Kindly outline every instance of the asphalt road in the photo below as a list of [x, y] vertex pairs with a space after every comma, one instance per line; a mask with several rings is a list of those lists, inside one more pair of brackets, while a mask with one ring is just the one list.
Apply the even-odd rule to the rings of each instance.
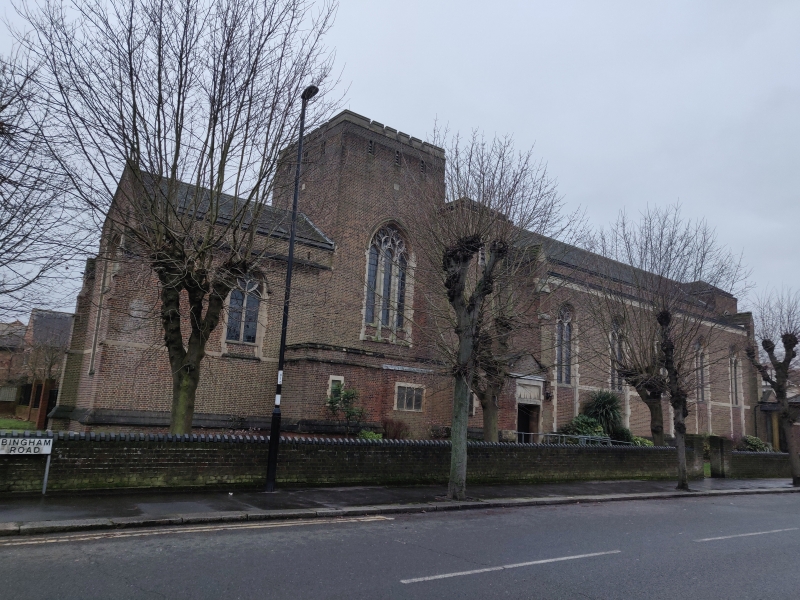
[[91, 532], [54, 536], [0, 538], [0, 598], [190, 598], [344, 598], [348, 599], [417, 598], [658, 598], [800, 599], [800, 494], [654, 501], [639, 501], [407, 515], [305, 522], [261, 522], [213, 526]]

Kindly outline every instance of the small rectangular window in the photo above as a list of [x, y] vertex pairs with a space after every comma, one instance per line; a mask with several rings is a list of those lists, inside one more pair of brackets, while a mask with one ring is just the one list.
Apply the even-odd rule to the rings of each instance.
[[326, 148], [326, 141], [324, 140], [322, 140], [321, 145], [321, 154], [325, 154]]
[[401, 154], [399, 150], [395, 152], [395, 157], [394, 162], [395, 166], [400, 166], [401, 160]]
[[424, 386], [414, 384], [398, 383], [396, 386], [396, 410], [409, 411], [421, 411], [424, 391]]
[[373, 140], [369, 140], [368, 143], [368, 154], [373, 155], [375, 154], [375, 145]]
[[330, 375], [329, 380], [327, 394], [328, 398], [338, 398], [341, 394], [341, 392], [344, 388], [344, 377], [342, 376]]
[[308, 162], [308, 151], [304, 151], [303, 154], [303, 162], [306, 163]]
[[423, 161], [421, 161], [420, 166], [420, 171], [423, 175], [426, 174], [427, 170], [427, 167], [425, 162]]

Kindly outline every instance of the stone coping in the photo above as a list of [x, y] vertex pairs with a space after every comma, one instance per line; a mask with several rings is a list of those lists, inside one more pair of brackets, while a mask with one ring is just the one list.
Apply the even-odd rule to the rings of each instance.
[[[0, 437], [21, 438], [51, 438], [62, 441], [124, 442], [211, 443], [241, 443], [268, 444], [269, 436], [202, 434], [185, 434], [181, 435], [144, 433], [82, 433], [58, 431], [8, 431], [2, 430]], [[357, 438], [343, 438], [291, 437], [281, 436], [280, 440], [281, 444], [296, 444], [358, 446], [401, 446], [424, 447], [450, 447], [450, 440], [393, 440], [389, 439], [373, 440]], [[675, 451], [673, 446], [643, 446], [611, 445], [543, 444], [528, 443], [468, 441], [467, 446], [471, 448], [488, 448], [492, 447], [515, 448], [562, 448], [602, 450], [614, 450]], [[751, 453], [764, 455], [768, 453]]]
[[733, 450], [731, 454], [742, 455], [769, 456], [778, 457], [788, 457], [789, 453], [780, 452], [760, 451], [743, 451]]

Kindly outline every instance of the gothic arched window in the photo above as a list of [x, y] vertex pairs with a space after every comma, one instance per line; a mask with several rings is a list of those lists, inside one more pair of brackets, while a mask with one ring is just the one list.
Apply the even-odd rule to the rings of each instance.
[[380, 329], [398, 330], [404, 327], [405, 318], [408, 259], [406, 245], [397, 228], [389, 225], [382, 227], [375, 235], [369, 247], [366, 288], [365, 323]]
[[611, 372], [611, 389], [615, 391], [622, 391], [624, 382], [618, 370], [621, 365], [623, 357], [623, 336], [622, 327], [623, 323], [621, 318], [614, 318], [612, 322], [612, 329], [610, 337], [611, 365], [610, 374]]
[[695, 348], [696, 389], [696, 400], [699, 402], [706, 402], [706, 360], [705, 351], [702, 342], [698, 341]]
[[564, 306], [559, 310], [557, 323], [556, 350], [556, 355], [557, 383], [571, 384], [572, 346], [572, 315], [570, 307]]
[[239, 278], [235, 288], [231, 291], [228, 312], [228, 320], [226, 340], [233, 342], [255, 343], [258, 323], [258, 318], [261, 295], [260, 290], [260, 284], [253, 278]]
[[732, 348], [729, 360], [730, 379], [731, 403], [735, 406], [739, 406], [739, 363], [735, 348]]

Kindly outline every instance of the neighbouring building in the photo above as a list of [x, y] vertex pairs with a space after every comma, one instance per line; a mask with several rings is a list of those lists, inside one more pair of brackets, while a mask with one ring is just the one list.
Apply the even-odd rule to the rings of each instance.
[[24, 341], [26, 325], [17, 320], [12, 323], [0, 323], [0, 415], [15, 415], [19, 391], [19, 381], [22, 371], [23, 352], [25, 347]]
[[59, 387], [59, 380], [64, 371], [66, 352], [70, 342], [73, 314], [41, 309], [32, 309], [27, 325], [18, 322], [0, 325], [0, 364], [2, 368], [2, 386], [0, 390], [0, 413], [10, 414], [23, 419], [32, 421], [42, 430], [47, 424], [47, 414], [55, 408]]
[[[413, 273], [418, 259], [412, 226], [402, 218], [421, 201], [415, 185], [442, 186], [443, 150], [346, 110], [307, 135], [297, 248], [282, 406], [286, 432], [331, 433], [342, 429], [326, 410], [325, 399], [340, 389], [355, 389], [366, 412], [364, 426], [379, 429], [386, 418], [406, 424], [414, 438], [443, 436], [450, 421], [452, 401], [451, 379], [436, 372], [436, 357], [418, 341], [426, 320], [413, 312], [421, 305], [423, 290], [415, 289]], [[124, 240], [105, 230], [97, 259], [88, 260], [56, 409], [49, 414], [52, 429], [122, 431], [168, 428], [173, 385], [158, 319], [158, 285], [152, 273], [126, 255]], [[262, 218], [272, 224], [264, 229], [278, 247], [262, 270], [241, 281], [227, 300], [224, 318], [209, 340], [195, 411], [195, 427], [226, 429], [269, 429], [275, 387], [288, 228], [273, 226], [286, 221], [291, 199], [291, 164], [277, 173], [284, 181]], [[614, 389], [623, 401], [625, 422], [636, 435], [649, 436], [649, 410], [615, 374], [609, 362], [582, 360], [580, 339], [592, 329], [577, 297], [589, 292], [577, 282], [554, 291], [543, 302], [554, 309], [540, 317], [538, 329], [524, 340], [525, 347], [500, 398], [499, 428], [506, 433], [554, 431], [576, 415], [593, 390]], [[735, 297], [719, 295], [728, 315], [711, 349], [699, 342], [696, 359], [703, 375], [692, 402], [687, 430], [736, 438], [755, 431], [754, 409], [761, 393], [754, 371], [746, 361], [743, 348], [753, 340], [750, 314], [739, 313]], [[574, 249], [560, 267], [579, 271], [600, 257]], [[475, 402], [470, 421], [471, 433], [481, 435], [481, 407]], [[664, 401], [665, 427], [670, 428], [669, 405]], [[725, 360], [707, 359], [724, 353]]]
[[[761, 396], [756, 407], [755, 424], [755, 435], [772, 445], [775, 450], [787, 451], [788, 445], [779, 422], [779, 414], [781, 409], [774, 392], [768, 383], [761, 381]], [[800, 372], [794, 369], [789, 373], [789, 383], [787, 391], [787, 398], [790, 404], [796, 407], [800, 404]], [[799, 431], [794, 435], [800, 435]]]

